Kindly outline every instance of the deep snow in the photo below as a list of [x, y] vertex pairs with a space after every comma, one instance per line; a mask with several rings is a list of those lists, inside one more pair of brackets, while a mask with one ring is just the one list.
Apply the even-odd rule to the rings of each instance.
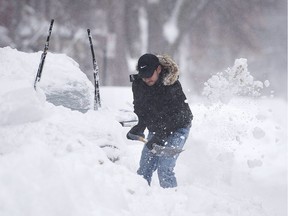
[[[287, 212], [287, 103], [282, 99], [266, 97], [230, 97], [218, 102], [213, 96], [213, 103], [206, 104], [204, 98], [194, 96], [187, 90], [188, 100], [194, 115], [193, 126], [184, 151], [179, 158], [176, 168], [176, 173], [179, 185], [177, 189], [160, 189], [155, 173], [151, 188], [136, 172], [143, 143], [127, 140], [125, 136], [129, 128], [123, 128], [117, 121], [136, 117], [128, 111], [133, 110], [131, 88], [101, 87], [101, 93], [103, 108], [98, 111], [93, 111], [93, 87], [79, 68], [77, 63], [65, 55], [48, 53], [42, 78], [36, 93], [33, 88], [33, 84], [41, 53], [25, 53], [6, 47], [0, 49], [0, 216], [61, 216], [65, 215], [74, 216], [107, 215], [128, 216], [132, 215], [183, 216], [249, 216], [285, 216]], [[205, 90], [221, 95], [218, 87]], [[91, 108], [85, 114], [66, 107], [82, 110]], [[213, 85], [213, 79], [208, 82]], [[62, 104], [66, 106], [54, 106]]]

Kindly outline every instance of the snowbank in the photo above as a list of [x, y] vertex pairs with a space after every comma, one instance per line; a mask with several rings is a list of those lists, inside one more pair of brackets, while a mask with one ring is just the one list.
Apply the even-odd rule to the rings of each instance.
[[[195, 118], [191, 132], [184, 151], [179, 158], [176, 169], [179, 187], [175, 189], [161, 189], [155, 176], [150, 188], [136, 172], [143, 143], [124, 139], [128, 128], [121, 127], [117, 120], [130, 117], [131, 113], [122, 115], [119, 109], [131, 110], [132, 97], [130, 88], [100, 88], [104, 107], [99, 111], [88, 110], [85, 114], [62, 106], [57, 106], [46, 99], [51, 92], [56, 96], [64, 91], [87, 93], [86, 101], [91, 101], [92, 86], [73, 60], [64, 55], [48, 53], [41, 82], [36, 93], [33, 88], [33, 84], [41, 53], [23, 53], [7, 47], [0, 49], [0, 205], [0, 216], [31, 216], [64, 216], [91, 216], [105, 215], [134, 216], [154, 215], [161, 216], [232, 216], [261, 216], [266, 215], [285, 216], [287, 212], [287, 154], [287, 105], [285, 101], [271, 98], [250, 99], [246, 98], [230, 98], [229, 103], [213, 103], [207, 106], [193, 98], [188, 98]], [[85, 105], [77, 106], [80, 110], [89, 107], [90, 102]], [[74, 97], [71, 104], [81, 98]]]

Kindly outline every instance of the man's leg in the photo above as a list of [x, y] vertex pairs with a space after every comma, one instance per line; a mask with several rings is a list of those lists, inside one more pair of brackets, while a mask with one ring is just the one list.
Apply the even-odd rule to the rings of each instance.
[[[140, 166], [138, 170], [137, 169], [137, 174], [142, 175], [147, 181], [150, 186], [151, 182], [151, 181], [153, 173], [157, 168], [158, 161], [159, 157], [154, 155], [146, 146], [147, 145], [144, 145], [141, 156], [140, 162]], [[151, 134], [149, 134], [148, 137], [149, 140], [151, 138]]]
[[[160, 186], [164, 188], [168, 188], [177, 187], [177, 182], [174, 171], [173, 171], [176, 164], [176, 161], [179, 155], [179, 154], [172, 157], [168, 157], [164, 156], [159, 157], [158, 165], [157, 169], [159, 180]], [[167, 138], [167, 144], [164, 146], [174, 147], [182, 149], [183, 148], [187, 138], [189, 134], [190, 128], [181, 128], [176, 131]]]

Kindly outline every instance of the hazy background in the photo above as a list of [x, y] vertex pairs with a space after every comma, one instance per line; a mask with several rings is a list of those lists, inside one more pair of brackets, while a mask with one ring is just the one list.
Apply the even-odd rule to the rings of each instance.
[[200, 94], [203, 88], [203, 84], [211, 75], [224, 70], [234, 64], [234, 60], [238, 58], [248, 58], [248, 70], [260, 81], [269, 80], [271, 84], [267, 93], [287, 98], [287, 0], [281, 0], [80, 0], [0, 0], [0, 47], [10, 46], [21, 51], [29, 52], [42, 51], [46, 40], [51, 19], [55, 19], [50, 43], [49, 52], [64, 53], [76, 60], [89, 79], [92, 79], [92, 61], [87, 32], [87, 28], [91, 29], [96, 57], [100, 70], [100, 85], [130, 86], [128, 75], [135, 72], [135, 67], [138, 57], [147, 51], [157, 54], [168, 54], [174, 57], [179, 64], [182, 73], [181, 78], [184, 86], [190, 89], [192, 93]]

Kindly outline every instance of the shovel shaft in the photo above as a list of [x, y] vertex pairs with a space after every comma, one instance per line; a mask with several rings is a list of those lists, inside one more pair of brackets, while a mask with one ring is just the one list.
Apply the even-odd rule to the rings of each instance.
[[[177, 155], [183, 151], [183, 149], [175, 148], [177, 147], [162, 146], [158, 145], [155, 143], [152, 145], [153, 147], [151, 151], [158, 156], [165, 156], [172, 157], [176, 155]], [[143, 137], [138, 135], [136, 135], [129, 133], [129, 137], [133, 140], [141, 141], [142, 142], [146, 144], [148, 140]]]

